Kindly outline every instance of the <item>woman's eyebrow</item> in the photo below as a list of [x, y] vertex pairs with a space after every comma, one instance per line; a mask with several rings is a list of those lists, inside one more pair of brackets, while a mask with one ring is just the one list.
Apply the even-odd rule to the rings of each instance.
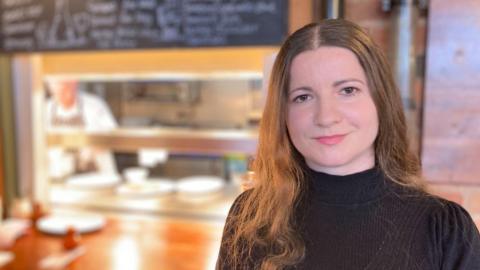
[[293, 88], [292, 88], [288, 90], [288, 93], [291, 93], [295, 91], [302, 90], [311, 91], [311, 88], [307, 86], [301, 86]]
[[333, 84], [333, 86], [338, 86], [345, 83], [350, 82], [357, 82], [365, 85], [365, 83], [361, 80], [353, 78], [347, 78], [349, 79], [338, 80], [340, 81], [335, 81]]

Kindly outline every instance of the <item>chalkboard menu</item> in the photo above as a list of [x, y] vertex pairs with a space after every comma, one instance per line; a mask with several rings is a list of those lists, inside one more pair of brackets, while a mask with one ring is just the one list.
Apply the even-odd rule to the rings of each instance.
[[281, 43], [287, 33], [288, 21], [288, 0], [115, 0], [1, 0], [0, 12], [1, 16], [0, 27], [1, 49], [6, 52], [50, 51], [63, 50], [96, 50], [142, 48], [184, 47], [233, 46], [256, 45], [275, 45]]

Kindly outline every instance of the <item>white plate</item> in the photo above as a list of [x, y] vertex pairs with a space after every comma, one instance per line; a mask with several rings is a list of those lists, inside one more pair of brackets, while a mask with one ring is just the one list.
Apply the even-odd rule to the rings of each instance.
[[107, 174], [91, 173], [85, 174], [75, 175], [69, 178], [66, 182], [67, 186], [82, 188], [110, 188], [120, 183], [121, 177], [117, 174]]
[[69, 227], [73, 227], [77, 232], [82, 233], [86, 233], [96, 231], [104, 227], [105, 225], [105, 218], [99, 215], [73, 214], [56, 214], [44, 217], [43, 217], [38, 220], [36, 224], [37, 229], [43, 232], [51, 234], [62, 235], [66, 234]]
[[178, 180], [177, 189], [179, 193], [187, 194], [195, 196], [196, 195], [205, 195], [215, 193], [223, 189], [225, 185], [225, 180], [219, 177], [213, 176], [193, 176], [191, 177], [186, 177]]
[[127, 183], [122, 185], [117, 188], [117, 193], [121, 195], [130, 196], [156, 196], [165, 195], [171, 193], [175, 190], [175, 182], [171, 180], [165, 179], [150, 179], [142, 182], [134, 183]]

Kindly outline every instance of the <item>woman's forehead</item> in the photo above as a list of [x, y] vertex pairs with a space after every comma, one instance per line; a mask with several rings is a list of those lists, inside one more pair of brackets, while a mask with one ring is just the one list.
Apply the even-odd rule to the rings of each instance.
[[347, 77], [365, 81], [365, 73], [356, 55], [351, 50], [341, 47], [327, 46], [323, 46], [316, 49], [305, 51], [294, 57], [290, 69], [290, 81], [295, 80], [315, 79], [319, 78], [341, 80]]

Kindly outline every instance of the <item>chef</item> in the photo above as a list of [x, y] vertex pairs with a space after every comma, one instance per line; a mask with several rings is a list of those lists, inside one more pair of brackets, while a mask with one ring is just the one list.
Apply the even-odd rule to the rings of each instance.
[[[47, 130], [81, 129], [88, 132], [95, 131], [105, 131], [113, 129], [117, 127], [116, 122], [107, 104], [100, 98], [92, 94], [87, 93], [79, 89], [77, 80], [50, 80], [48, 83], [51, 96], [47, 102], [46, 113]], [[74, 173], [80, 173], [95, 172], [107, 174], [116, 174], [117, 171], [112, 153], [108, 150], [89, 147], [83, 147], [73, 153]], [[49, 155], [50, 159], [53, 156], [65, 158], [63, 155]], [[49, 160], [52, 162], [61, 162], [60, 160]]]

